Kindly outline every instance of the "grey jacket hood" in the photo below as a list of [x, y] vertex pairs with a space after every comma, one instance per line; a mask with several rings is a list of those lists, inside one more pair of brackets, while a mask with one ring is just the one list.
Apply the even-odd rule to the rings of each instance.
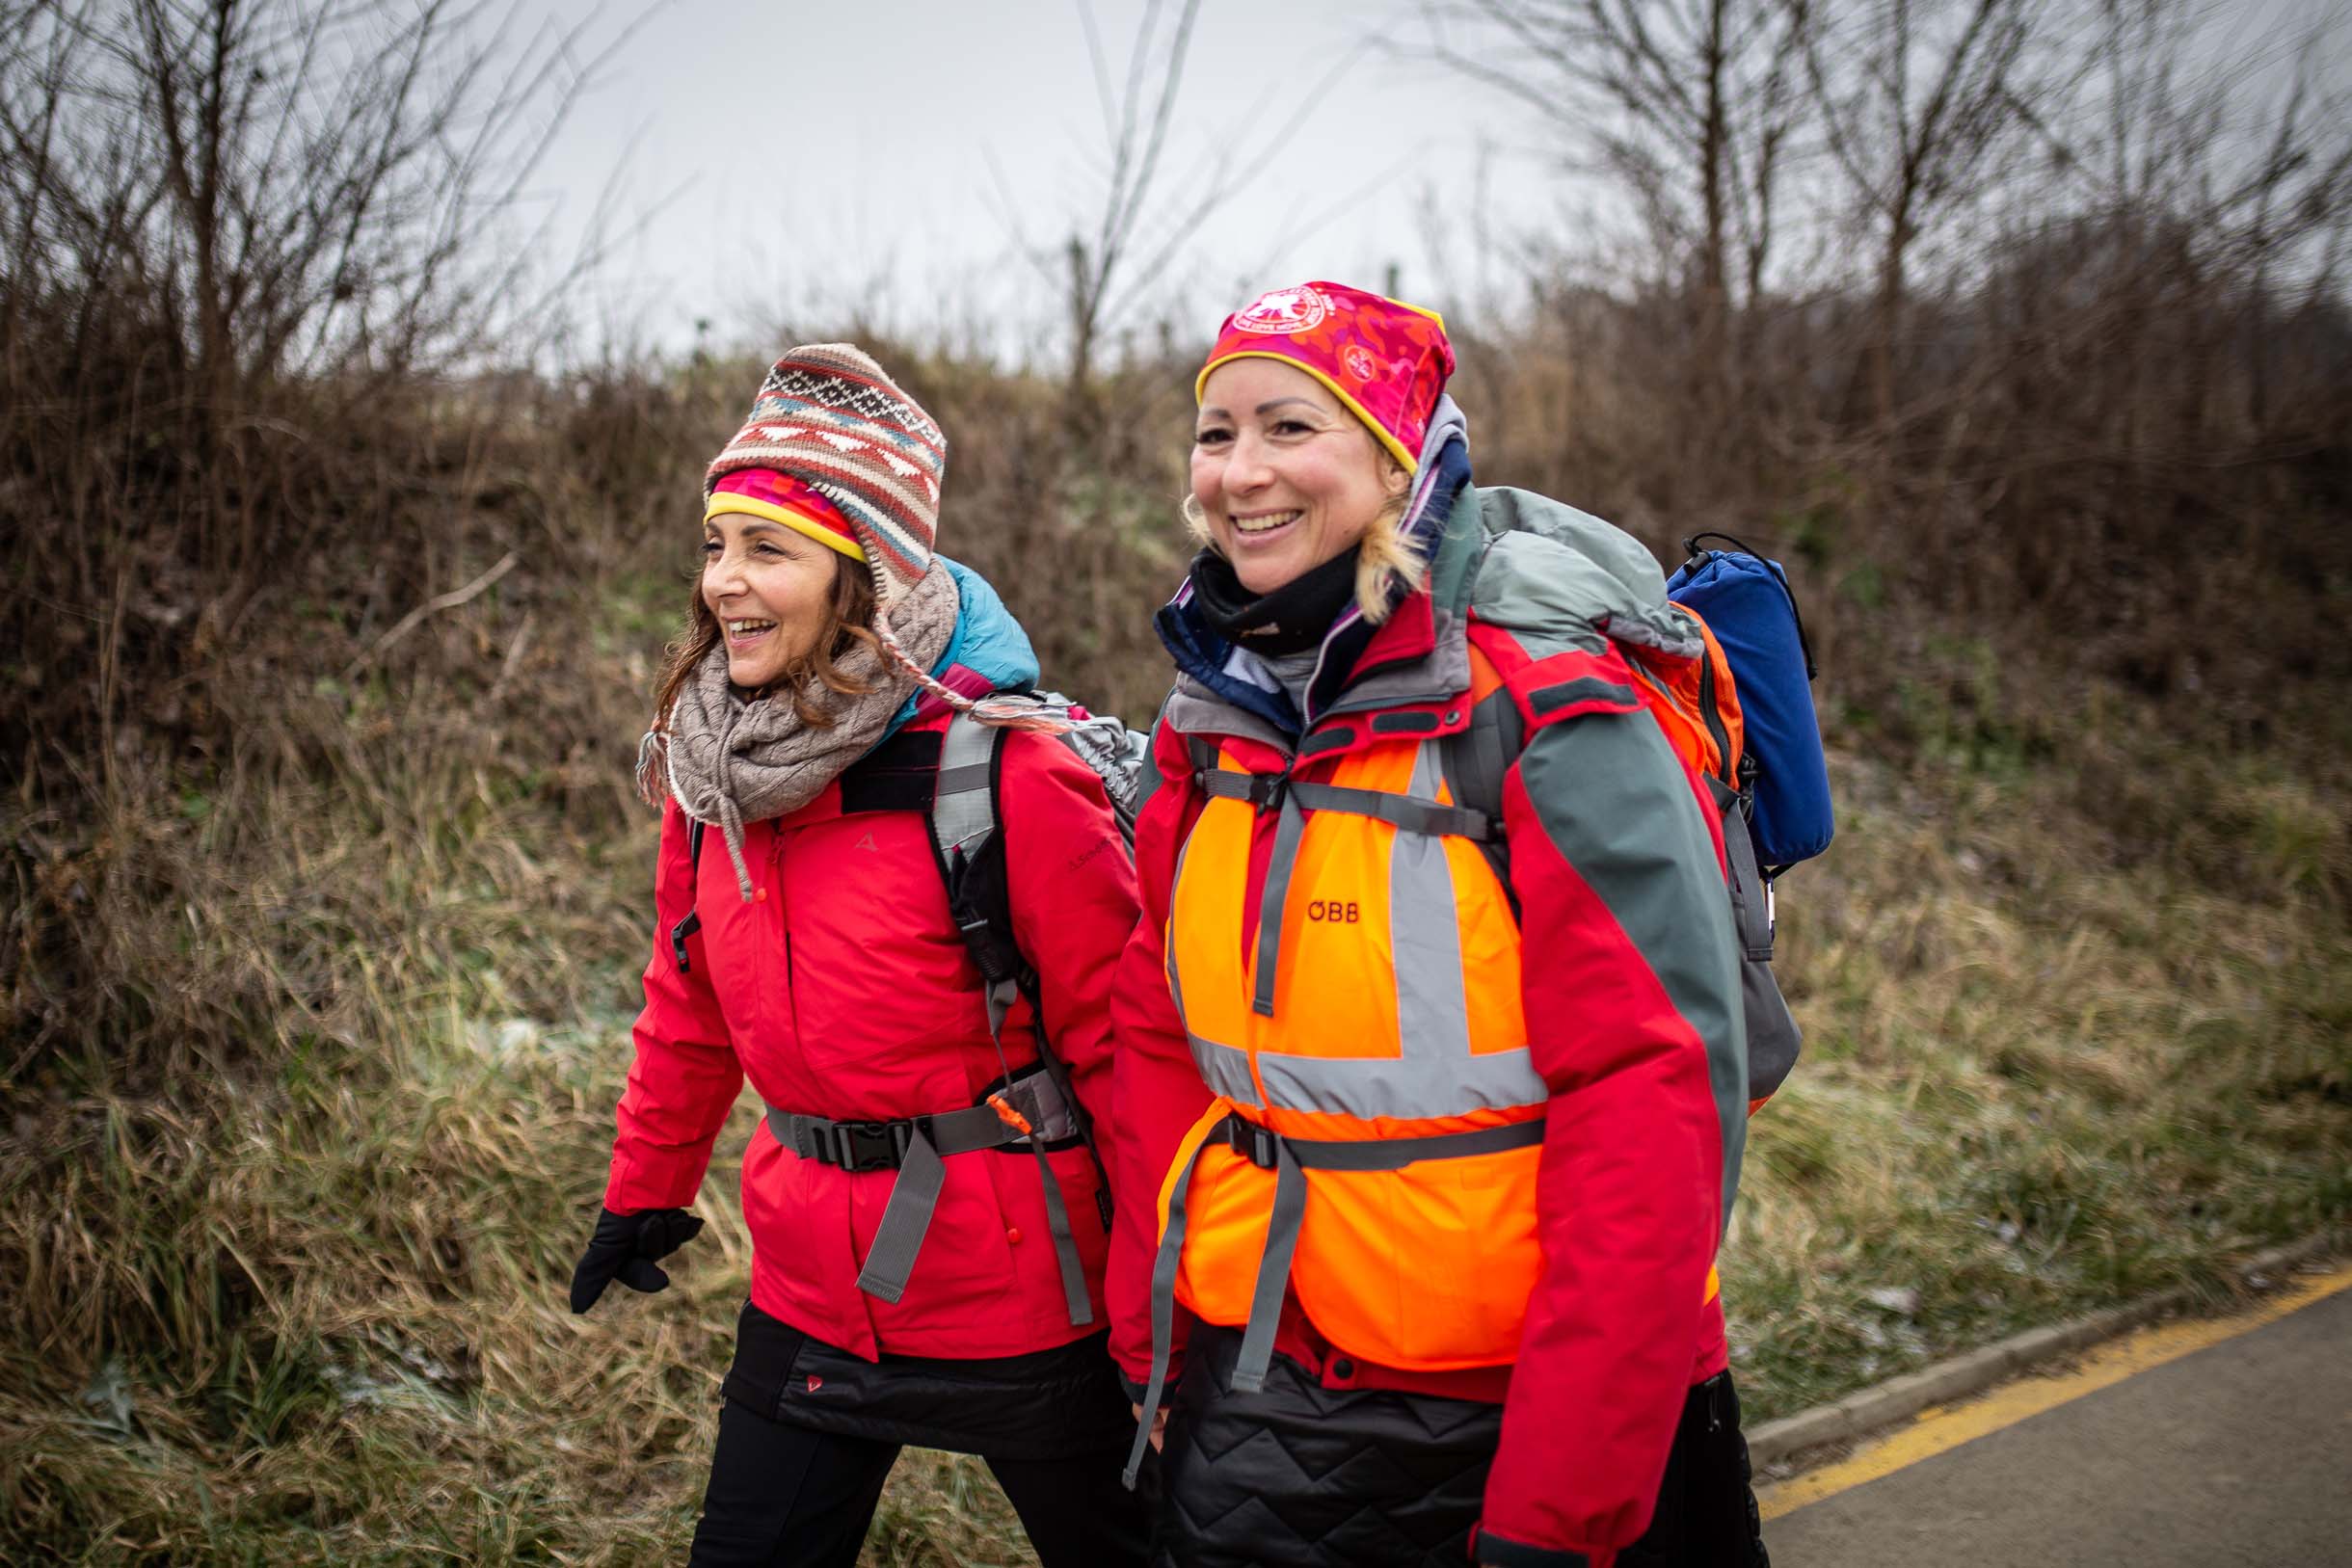
[[1469, 585], [1469, 605], [1480, 619], [1510, 630], [1538, 654], [1572, 648], [1598, 652], [1606, 639], [1647, 648], [1680, 657], [1697, 656], [1705, 645], [1687, 615], [1668, 599], [1664, 574], [1646, 547], [1626, 532], [1595, 517], [1538, 494], [1511, 488], [1473, 489], [1463, 498], [1475, 504], [1477, 524], [1485, 537]]

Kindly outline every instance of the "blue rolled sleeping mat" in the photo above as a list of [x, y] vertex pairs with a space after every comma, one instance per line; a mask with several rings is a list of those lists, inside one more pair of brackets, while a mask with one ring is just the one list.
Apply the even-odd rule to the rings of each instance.
[[[1756, 760], [1750, 831], [1767, 877], [1825, 851], [1834, 833], [1833, 813], [1817, 715], [1809, 691], [1815, 669], [1794, 597], [1781, 567], [1725, 534], [1702, 533], [1683, 541], [1689, 557], [1668, 580], [1669, 598], [1696, 611], [1714, 633], [1731, 669], [1743, 718], [1746, 752]], [[1706, 539], [1724, 539], [1733, 549], [1700, 548]]]

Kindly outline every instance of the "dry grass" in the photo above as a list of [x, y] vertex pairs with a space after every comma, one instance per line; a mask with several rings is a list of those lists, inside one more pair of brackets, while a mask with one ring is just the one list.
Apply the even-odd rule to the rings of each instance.
[[[601, 834], [569, 829], [551, 792], [523, 788], [426, 701], [356, 724], [348, 693], [313, 716], [334, 788], [235, 802], [280, 826], [207, 883], [208, 814], [166, 807], [100, 824], [96, 839], [145, 870], [72, 863], [124, 950], [176, 963], [215, 1003], [275, 992], [274, 1030], [238, 1062], [186, 1064], [161, 1092], [135, 1093], [56, 1059], [40, 1093], [15, 1093], [0, 1201], [0, 1265], [16, 1285], [0, 1360], [0, 1551], [63, 1560], [616, 1562], [675, 1558], [688, 1536], [749, 1250], [723, 1158], [698, 1206], [712, 1221], [667, 1292], [569, 1316], [561, 1287], [593, 1204], [621, 1072], [649, 843], [641, 817]], [[2326, 783], [2250, 759], [2213, 764], [2227, 784], [2167, 830], [2175, 846], [2241, 820], [2305, 826], [2246, 837], [2243, 880], [2200, 887], [2172, 864], [2116, 864], [2068, 766], [1890, 766], [1840, 755], [1841, 842], [1790, 881], [1783, 926], [1789, 982], [1811, 1040], [1793, 1085], [1759, 1117], [1725, 1273], [1745, 1385], [1759, 1416], [1795, 1407], [2002, 1331], [2183, 1281], [2216, 1290], [2232, 1259], [2352, 1212], [2352, 969], [2342, 938], [2343, 799]], [[911, 1454], [893, 1484], [866, 1560], [905, 1565], [1029, 1561], [996, 1487], [974, 1462]], [[624, 708], [634, 684], [627, 653], [581, 660], [561, 662]], [[161, 879], [198, 892], [138, 923], [139, 890]], [[723, 1147], [750, 1135], [746, 1107]]]
[[[1759, 1414], [1778, 1414], [2020, 1327], [2181, 1284], [2221, 1296], [2232, 1262], [2263, 1246], [2340, 1221], [2352, 1208], [2352, 977], [2340, 911], [2291, 875], [2253, 873], [2226, 891], [2165, 869], [2106, 864], [2075, 848], [2096, 827], [2071, 810], [2072, 781], [2052, 771], [2000, 784], [1962, 775], [1938, 792], [1851, 761], [1837, 770], [1845, 813], [1839, 848], [1792, 882], [1781, 911], [1789, 978], [1809, 1047], [1788, 1089], [1758, 1116], [1724, 1269], [1746, 1379]], [[2290, 780], [2253, 787], [2341, 823], [2344, 803]], [[2339, 828], [2324, 872], [2339, 880], [2348, 868]]]
[[[653, 660], [684, 591], [675, 505], [759, 368], [737, 363], [558, 397], [508, 388], [443, 397], [414, 439], [438, 453], [380, 496], [388, 568], [307, 555], [266, 616], [196, 675], [163, 676], [186, 651], [153, 643], [103, 746], [42, 739], [43, 704], [13, 714], [33, 759], [0, 806], [0, 847], [18, 894], [7, 953], [11, 1058], [1, 1132], [0, 1557], [36, 1560], [620, 1562], [675, 1558], [689, 1535], [749, 1252], [724, 1156], [697, 1207], [712, 1220], [664, 1294], [569, 1316], [561, 1290], [599, 1190], [645, 935], [651, 824], [624, 788]], [[2151, 700], [1951, 635], [1844, 592], [1816, 603], [1844, 824], [1832, 853], [1788, 879], [1783, 970], [1810, 1041], [1794, 1082], [1756, 1121], [1725, 1272], [1743, 1382], [1761, 1418], [2014, 1328], [2183, 1281], [2217, 1293], [2233, 1260], [2352, 1212], [2351, 841], [2339, 729], [2282, 704], [2268, 743], [2234, 750]], [[1143, 714], [1163, 676], [1138, 648], [1139, 611], [1178, 564], [1163, 467], [1028, 491], [1057, 416], [1051, 388], [894, 355], [967, 439], [966, 548], [1039, 630], [1049, 678]], [[974, 1462], [910, 1453], [877, 1519], [868, 1562], [911, 1565], [1029, 1561], [1002, 1497]], [[407, 606], [513, 550], [524, 563], [478, 599], [429, 619], [376, 665], [349, 669]], [[576, 463], [534, 456], [548, 432]]]
[[[466, 215], [498, 211], [568, 74], [377, 69], [379, 60], [494, 64], [463, 28], [372, 2], [331, 11], [277, 0], [208, 29], [202, 8], [24, 12], [0, 73], [14, 157], [0, 158], [0, 1559], [79, 1562], [629, 1562], [676, 1558], [689, 1535], [749, 1249], [722, 1158], [673, 1291], [570, 1316], [562, 1287], [596, 1207], [643, 954], [652, 823], [627, 795], [631, 749], [692, 566], [695, 480], [759, 384], [758, 358], [546, 378], [486, 375], [524, 246]], [[1793, 1083], [1757, 1121], [1725, 1278], [1751, 1407], [1770, 1415], [2003, 1330], [2182, 1281], [2213, 1291], [2247, 1251], [2352, 1215], [2352, 801], [2345, 781], [2352, 330], [2335, 298], [2283, 294], [2261, 246], [2122, 244], [2205, 219], [2049, 209], [1920, 285], [1899, 357], [1901, 407], [1864, 419], [1850, 405], [1867, 303], [1833, 279], [1748, 303], [1735, 368], [1701, 354], [1688, 290], [1615, 292], [1537, 277], [1519, 318], [1456, 313], [1483, 481], [1529, 484], [1623, 520], [1663, 550], [1691, 529], [1724, 526], [1782, 550], [1807, 602], [1843, 803], [1840, 843], [1789, 880], [1783, 973], [1812, 1041]], [[865, 338], [954, 439], [943, 547], [991, 575], [1036, 636], [1048, 682], [1140, 721], [1164, 681], [1147, 621], [1186, 553], [1173, 515], [1194, 344], [1168, 342], [1073, 393], [1035, 373]], [[1029, 1561], [998, 1491], [973, 1462], [910, 1454], [869, 1540], [870, 1564]], [[310, 16], [373, 43], [287, 60]], [[410, 623], [409, 615], [512, 560], [477, 596]], [[178, 97], [234, 83], [243, 108], [216, 116]]]

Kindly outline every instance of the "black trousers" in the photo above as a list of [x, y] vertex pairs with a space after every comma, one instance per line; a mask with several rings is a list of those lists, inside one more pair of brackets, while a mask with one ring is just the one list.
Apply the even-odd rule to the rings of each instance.
[[1618, 1568], [1771, 1568], [1761, 1534], [1760, 1519], [1736, 1393], [1728, 1370], [1691, 1390], [1671, 1448], [1650, 1525], [1638, 1540], [1617, 1555]]
[[[713, 1466], [689, 1562], [697, 1568], [850, 1568], [855, 1563], [900, 1445], [866, 1437], [819, 1431], [773, 1420], [731, 1398], [723, 1406]], [[1119, 1483], [1124, 1452], [1108, 1450], [1076, 1458], [987, 1460], [1046, 1568], [1137, 1568], [1146, 1561], [1147, 1502]]]

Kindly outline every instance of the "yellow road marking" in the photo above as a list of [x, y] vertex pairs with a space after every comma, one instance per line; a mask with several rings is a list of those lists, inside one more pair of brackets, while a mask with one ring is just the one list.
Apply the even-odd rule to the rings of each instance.
[[2352, 1266], [2285, 1288], [2246, 1313], [2226, 1318], [2187, 1320], [2152, 1326], [2083, 1353], [2071, 1370], [2051, 1377], [2027, 1374], [1958, 1408], [1934, 1407], [1921, 1411], [1911, 1422], [1844, 1460], [1760, 1490], [1757, 1500], [1764, 1519], [1773, 1519], [1884, 1475], [2154, 1368], [2251, 1331], [2352, 1287]]

